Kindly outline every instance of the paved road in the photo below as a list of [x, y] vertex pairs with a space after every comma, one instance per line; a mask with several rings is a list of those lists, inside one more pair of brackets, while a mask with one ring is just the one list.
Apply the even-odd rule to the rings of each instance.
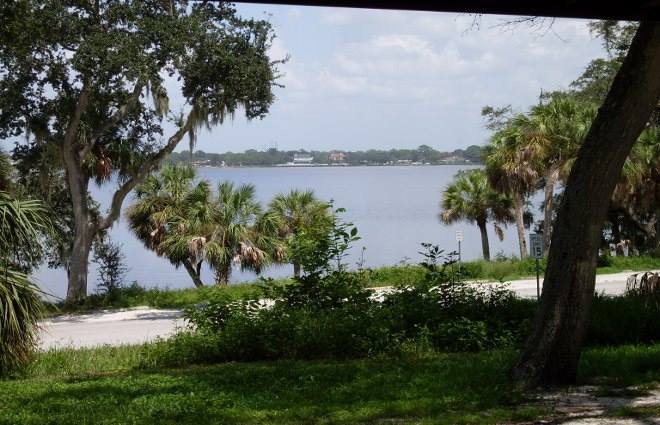
[[[596, 287], [595, 289], [597, 293], [603, 293], [607, 295], [619, 295], [625, 292], [626, 282], [629, 276], [639, 272], [623, 272], [614, 274], [600, 275], [596, 275]], [[515, 281], [509, 283], [509, 287], [517, 293], [519, 297], [534, 298], [537, 296], [537, 283], [536, 279], [527, 279], [523, 280]], [[542, 276], [540, 279], [540, 285], [542, 290], [543, 278]]]
[[[161, 337], [165, 338], [173, 334], [177, 328], [185, 326], [180, 310], [156, 310], [145, 307], [99, 312], [82, 315], [62, 316], [43, 322], [43, 332], [40, 348], [45, 350], [60, 347], [90, 347], [107, 344], [113, 345], [126, 344], [137, 344]], [[621, 294], [625, 289], [626, 280], [633, 272], [606, 275], [598, 275], [596, 279], [596, 291], [611, 295]], [[511, 282], [510, 287], [521, 297], [536, 297], [536, 278]]]

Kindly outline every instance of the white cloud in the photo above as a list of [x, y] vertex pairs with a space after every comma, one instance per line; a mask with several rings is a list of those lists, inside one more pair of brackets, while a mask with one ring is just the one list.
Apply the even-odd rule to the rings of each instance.
[[[248, 128], [237, 121], [226, 138], [237, 141], [234, 150], [263, 146], [263, 139], [278, 140], [281, 147], [314, 149], [415, 147], [437, 137], [453, 141], [460, 147], [482, 142], [488, 133], [482, 128], [480, 112], [482, 106], [511, 104], [524, 109], [536, 102], [541, 89], [550, 90], [566, 87], [600, 50], [599, 41], [593, 41], [583, 20], [556, 20], [553, 29], [562, 39], [550, 33], [543, 37], [532, 34], [525, 28], [504, 32], [494, 26], [502, 18], [483, 16], [478, 29], [470, 29], [474, 18], [468, 15], [367, 10], [272, 6], [273, 17], [284, 16], [290, 18], [276, 28], [278, 35], [270, 54], [275, 58], [290, 53], [292, 59], [280, 68], [286, 75], [281, 81], [287, 88], [276, 90], [277, 100], [270, 116]], [[353, 145], [345, 147], [349, 137]]]
[[329, 26], [345, 26], [350, 25], [353, 21], [353, 17], [349, 10], [337, 9], [331, 9], [323, 11], [321, 22], [322, 23]]
[[302, 16], [302, 12], [301, 12], [300, 8], [295, 7], [291, 7], [288, 12], [287, 16], [292, 19], [296, 19]]

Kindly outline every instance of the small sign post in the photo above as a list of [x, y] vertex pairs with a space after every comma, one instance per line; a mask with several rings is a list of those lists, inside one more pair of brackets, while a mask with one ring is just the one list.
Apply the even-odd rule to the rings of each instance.
[[458, 241], [458, 281], [460, 284], [461, 280], [461, 242], [463, 238], [463, 234], [462, 230], [457, 230], [455, 233], [456, 237], [456, 241]]
[[539, 260], [543, 258], [544, 248], [544, 241], [543, 234], [530, 234], [530, 257], [536, 259], [537, 288], [537, 301], [540, 300], [540, 276], [539, 278], [540, 271], [539, 264]]

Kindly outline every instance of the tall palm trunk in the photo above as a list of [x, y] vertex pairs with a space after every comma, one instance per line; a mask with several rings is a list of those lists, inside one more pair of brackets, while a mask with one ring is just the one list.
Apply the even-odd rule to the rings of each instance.
[[527, 257], [527, 251], [525, 235], [525, 229], [523, 215], [523, 194], [518, 192], [514, 194], [514, 208], [516, 224], [519, 242], [520, 254], [520, 259]]
[[490, 256], [489, 243], [486, 225], [486, 221], [477, 221], [477, 225], [480, 231], [481, 237], [482, 249], [484, 260], [490, 261]]
[[544, 257], [547, 257], [549, 252], [552, 230], [552, 220], [554, 203], [553, 199], [554, 193], [554, 188], [559, 178], [559, 168], [557, 165], [553, 165], [550, 169], [545, 178], [546, 182], [546, 185], [544, 193], [544, 221], [543, 225], [544, 243]]
[[226, 265], [227, 266], [217, 267], [215, 275], [215, 282], [216, 286], [228, 286], [229, 278], [231, 274], [231, 262]]
[[194, 284], [197, 288], [200, 288], [204, 286], [203, 282], [201, 280], [200, 276], [201, 262], [199, 263], [197, 268], [193, 267], [191, 263], [188, 261], [184, 261], [183, 263], [185, 268], [192, 280]]

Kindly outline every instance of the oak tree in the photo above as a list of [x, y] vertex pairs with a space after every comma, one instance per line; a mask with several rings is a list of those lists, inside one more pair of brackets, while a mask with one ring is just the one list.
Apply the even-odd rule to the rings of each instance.
[[568, 179], [554, 229], [540, 304], [529, 334], [514, 371], [514, 378], [523, 386], [571, 384], [575, 382], [579, 358], [586, 334], [594, 291], [596, 263], [603, 222], [607, 213], [612, 193], [620, 177], [622, 168], [635, 142], [647, 124], [660, 97], [660, 23], [641, 22], [628, 52], [581, 147]]
[[[271, 60], [268, 53], [274, 35], [268, 21], [241, 19], [231, 5], [221, 2], [190, 2], [182, 0], [13, 0], [0, 4], [0, 138], [8, 139], [27, 134], [27, 142], [47, 153], [47, 162], [63, 169], [72, 209], [71, 244], [67, 247], [68, 301], [77, 302], [86, 296], [89, 252], [95, 235], [111, 226], [119, 216], [122, 203], [129, 192], [138, 184], [187, 136], [192, 146], [200, 129], [220, 124], [242, 107], [247, 119], [264, 118], [274, 100], [273, 89], [277, 84], [279, 61]], [[96, 217], [91, 212], [88, 196], [90, 182], [102, 183], [110, 180], [118, 183], [107, 213]]]

